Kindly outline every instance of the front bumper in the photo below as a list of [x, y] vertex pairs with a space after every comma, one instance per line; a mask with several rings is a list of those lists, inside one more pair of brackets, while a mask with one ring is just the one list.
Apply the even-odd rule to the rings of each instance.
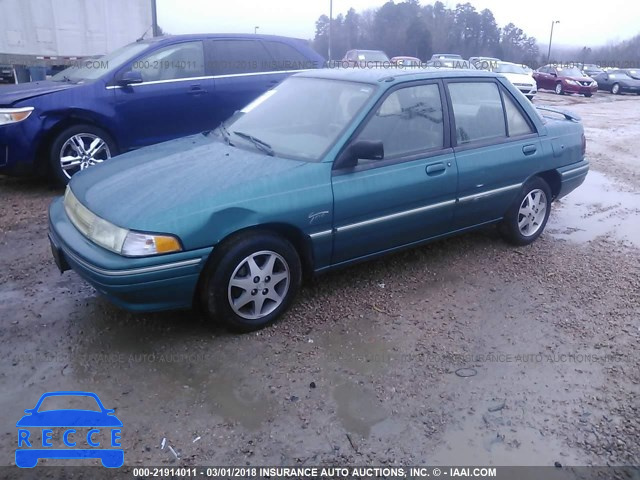
[[598, 89], [597, 85], [594, 86], [574, 85], [566, 83], [563, 83], [563, 88], [566, 93], [585, 94], [595, 94]]
[[42, 130], [42, 123], [34, 111], [26, 120], [17, 123], [5, 125], [0, 125], [0, 174], [21, 175], [34, 173], [36, 169], [36, 151]]
[[64, 210], [62, 197], [53, 201], [49, 209], [49, 237], [56, 262], [62, 272], [71, 268], [114, 304], [131, 311], [153, 311], [188, 308], [192, 306], [195, 291], [200, 274], [212, 250], [212, 247], [185, 252], [142, 258], [129, 258], [116, 254], [96, 245], [83, 236], [71, 223]]
[[532, 97], [537, 93], [537, 86], [535, 85], [519, 84], [514, 84], [525, 96]]

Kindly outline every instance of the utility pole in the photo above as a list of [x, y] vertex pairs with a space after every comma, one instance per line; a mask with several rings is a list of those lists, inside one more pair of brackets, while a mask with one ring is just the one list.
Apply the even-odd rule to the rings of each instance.
[[328, 43], [328, 58], [329, 62], [331, 61], [332, 57], [332, 6], [333, 0], [329, 0], [330, 4], [329, 26]]
[[255, 26], [254, 29], [254, 34], [257, 34], [257, 30], [261, 27], [258, 26]]
[[153, 37], [157, 37], [159, 36], [159, 32], [157, 18], [157, 9], [156, 0], [151, 0], [152, 25], [152, 31]]
[[554, 25], [558, 23], [560, 23], [560, 21], [554, 20], [551, 24], [551, 29], [549, 45], [548, 50], [547, 65], [550, 61], [550, 58], [552, 41], [553, 35]]

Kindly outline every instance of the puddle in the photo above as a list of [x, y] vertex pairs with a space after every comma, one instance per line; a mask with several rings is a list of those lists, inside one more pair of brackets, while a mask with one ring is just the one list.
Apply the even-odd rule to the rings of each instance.
[[591, 170], [583, 184], [567, 196], [555, 203], [548, 225], [549, 231], [554, 237], [581, 243], [589, 242], [599, 237], [607, 237], [633, 246], [640, 247], [640, 193], [625, 191], [617, 184], [599, 172]]
[[362, 329], [356, 330], [333, 329], [323, 334], [318, 341], [319, 346], [325, 354], [328, 360], [350, 370], [361, 373], [372, 373], [386, 371], [389, 367], [389, 363], [397, 357], [395, 343], [391, 341], [387, 335], [383, 334], [377, 326], [371, 323], [362, 324]]
[[336, 386], [333, 395], [337, 405], [337, 415], [340, 421], [346, 430], [352, 433], [357, 434], [364, 438], [368, 437], [373, 427], [387, 418], [387, 412], [381, 404], [373, 390], [363, 386], [350, 383], [346, 383]]
[[[469, 418], [460, 425], [458, 429], [450, 429], [441, 440], [441, 445], [431, 454], [431, 462], [435, 465], [491, 465], [510, 466], [527, 465], [534, 466], [538, 465], [545, 466], [553, 465], [556, 460], [563, 464], [576, 465], [581, 465], [583, 461], [568, 448], [563, 448], [563, 444], [557, 437], [549, 435], [543, 436], [537, 429], [530, 426], [517, 428], [506, 419], [501, 427], [485, 428], [482, 420]], [[495, 415], [494, 419], [489, 421], [503, 420], [501, 415]]]

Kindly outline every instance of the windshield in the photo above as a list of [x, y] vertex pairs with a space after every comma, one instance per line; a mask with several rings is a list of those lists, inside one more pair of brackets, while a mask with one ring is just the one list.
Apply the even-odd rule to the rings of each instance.
[[502, 64], [498, 64], [494, 71], [494, 72], [499, 73], [527, 74], [524, 68], [518, 65], [512, 64], [500, 63]]
[[149, 47], [149, 43], [134, 43], [120, 48], [109, 54], [97, 58], [80, 60], [75, 64], [53, 76], [50, 80], [57, 81], [69, 81], [75, 83], [88, 80], [95, 80], [103, 75], [116, 69]]
[[96, 411], [100, 412], [101, 410], [95, 399], [90, 396], [68, 395], [57, 395], [44, 398], [37, 412], [42, 412], [56, 410], [77, 410]]
[[368, 84], [325, 79], [298, 77], [291, 77], [275, 88], [267, 92], [247, 106], [225, 125], [229, 141], [236, 146], [247, 146], [274, 155], [306, 161], [319, 161], [353, 119], [373, 93], [376, 87]]
[[610, 78], [624, 78], [628, 79], [631, 78], [627, 72], [621, 71], [617, 70], [619, 71], [614, 71], [609, 74]]
[[585, 75], [578, 68], [574, 67], [570, 68], [558, 68], [557, 71], [559, 75], [570, 77], [582, 77]]
[[384, 52], [378, 51], [359, 51], [357, 55], [359, 61], [387, 62], [390, 61], [388, 57]]

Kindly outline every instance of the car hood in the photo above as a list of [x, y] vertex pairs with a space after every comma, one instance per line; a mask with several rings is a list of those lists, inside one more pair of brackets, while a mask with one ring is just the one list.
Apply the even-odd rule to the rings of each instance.
[[80, 202], [96, 214], [118, 226], [135, 230], [178, 233], [185, 218], [213, 214], [214, 210], [227, 207], [259, 197], [263, 197], [291, 188], [287, 180], [288, 173], [308, 164], [304, 162], [268, 156], [260, 152], [228, 146], [213, 134], [199, 134], [143, 148], [117, 157], [102, 164], [83, 171], [72, 178], [69, 186]]
[[565, 80], [572, 80], [578, 82], [588, 81], [590, 82], [594, 80], [590, 77], [589, 77], [579, 76], [581, 77], [575, 76], [562, 76], [561, 78]]
[[70, 88], [76, 87], [76, 84], [65, 82], [41, 81], [39, 82], [33, 82], [14, 85], [4, 86], [0, 89], [0, 106], [10, 106], [18, 102], [32, 98]]
[[535, 81], [531, 76], [527, 74], [509, 73], [501, 73], [501, 75], [504, 75], [507, 79], [513, 83], [524, 83], [528, 84], [535, 85]]
[[17, 427], [114, 427], [121, 427], [123, 423], [116, 417], [102, 412], [83, 410], [50, 410], [52, 411], [39, 412], [23, 416], [16, 424]]

